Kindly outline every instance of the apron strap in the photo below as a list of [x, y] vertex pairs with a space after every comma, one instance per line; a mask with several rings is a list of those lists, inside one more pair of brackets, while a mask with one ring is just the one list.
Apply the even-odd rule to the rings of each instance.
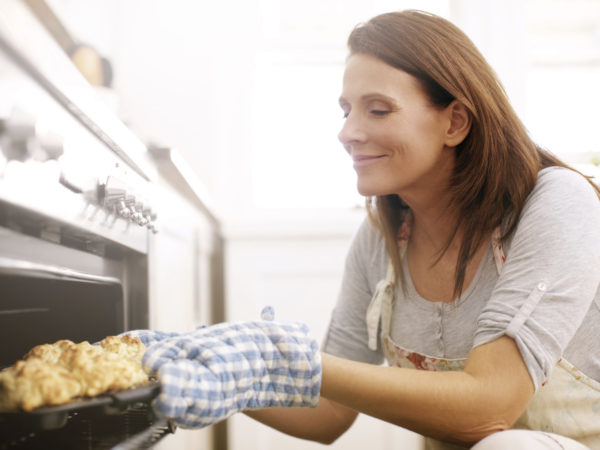
[[[395, 278], [394, 269], [390, 261], [387, 270], [386, 278], [378, 282], [376, 286], [375, 292], [367, 309], [366, 320], [368, 335], [368, 347], [372, 350], [377, 350], [378, 335], [379, 325], [382, 317], [389, 317], [391, 314], [392, 303], [394, 295], [394, 286]], [[382, 333], [385, 337], [389, 333], [390, 321], [382, 320]]]

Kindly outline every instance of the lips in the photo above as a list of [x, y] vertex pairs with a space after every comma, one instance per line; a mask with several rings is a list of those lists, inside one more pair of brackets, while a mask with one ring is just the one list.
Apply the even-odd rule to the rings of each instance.
[[376, 163], [387, 157], [385, 155], [351, 155], [354, 162], [354, 168], [365, 167]]

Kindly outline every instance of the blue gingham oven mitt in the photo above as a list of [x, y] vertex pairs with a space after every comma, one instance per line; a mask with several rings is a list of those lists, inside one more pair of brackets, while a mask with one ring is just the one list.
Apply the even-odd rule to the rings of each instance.
[[200, 428], [220, 421], [239, 411], [272, 407], [316, 407], [319, 401], [321, 378], [321, 358], [318, 345], [310, 336], [307, 326], [299, 323], [282, 323], [263, 320], [243, 322], [227, 322], [198, 329], [192, 332], [180, 334], [141, 330], [131, 333], [138, 336], [147, 347], [143, 360], [144, 367], [161, 381], [162, 391], [153, 403], [156, 413], [171, 419], [175, 424], [184, 428]]

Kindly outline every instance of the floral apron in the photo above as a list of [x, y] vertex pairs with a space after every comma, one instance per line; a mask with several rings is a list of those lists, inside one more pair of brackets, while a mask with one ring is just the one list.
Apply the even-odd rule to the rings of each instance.
[[[586, 376], [564, 359], [560, 359], [554, 368], [550, 379], [537, 390], [522, 416], [518, 419], [512, 428], [546, 431], [571, 438], [593, 449], [600, 449], [600, 383]], [[368, 347], [376, 351], [378, 339], [377, 333], [381, 323], [381, 332], [380, 337], [384, 354], [390, 366], [434, 371], [463, 370], [466, 359], [445, 359], [422, 354], [401, 347], [391, 339], [390, 332], [393, 304], [395, 297], [394, 285], [395, 279], [393, 266], [389, 263], [386, 278], [377, 284], [375, 293], [367, 310]], [[492, 246], [497, 269], [499, 275], [505, 262], [505, 258], [500, 239], [500, 230], [496, 229], [492, 236]], [[406, 219], [399, 233], [399, 248], [402, 258], [405, 254], [410, 232], [410, 221]], [[464, 448], [426, 437], [425, 449], [430, 450], [447, 450]], [[541, 290], [545, 290], [545, 286], [537, 286]]]

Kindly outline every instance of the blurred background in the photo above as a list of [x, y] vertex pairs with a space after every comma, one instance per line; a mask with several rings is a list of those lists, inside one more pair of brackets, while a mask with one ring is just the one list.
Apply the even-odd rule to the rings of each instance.
[[244, 220], [269, 210], [301, 210], [304, 217], [312, 209], [341, 209], [363, 204], [353, 190], [353, 170], [335, 136], [341, 125], [341, 115], [337, 101], [346, 50], [345, 41], [351, 28], [378, 13], [407, 8], [422, 9], [446, 17], [462, 28], [473, 40], [499, 74], [518, 113], [537, 142], [561, 156], [599, 150], [595, 131], [599, 116], [593, 112], [600, 99], [597, 84], [600, 73], [600, 2], [593, 0], [510, 0], [500, 3], [489, 0], [356, 1], [350, 0], [308, 0], [301, 2], [282, 0], [232, 0], [219, 2], [172, 0], [47, 0], [77, 40], [90, 44], [111, 61], [114, 71], [112, 90], [116, 112], [146, 141], [177, 148], [201, 178], [224, 217]]
[[[515, 108], [536, 142], [591, 175], [597, 174], [600, 152], [598, 129], [600, 122], [600, 0], [447, 0], [397, 1], [381, 0], [229, 0], [215, 1], [155, 0], [45, 0], [73, 39], [104, 58], [104, 71], [86, 74], [98, 98], [148, 146], [175, 150], [198, 181], [195, 186], [220, 222], [224, 240], [225, 320], [257, 319], [262, 306], [273, 305], [278, 320], [304, 320], [318, 338], [322, 338], [335, 302], [347, 247], [357, 226], [364, 218], [363, 199], [356, 193], [354, 171], [336, 136], [343, 122], [338, 104], [348, 35], [355, 25], [379, 13], [409, 8], [425, 10], [450, 19], [469, 35], [499, 75]], [[335, 449], [418, 449], [422, 443], [417, 435], [362, 416], [350, 431], [331, 447]], [[321, 446], [289, 438], [239, 415], [228, 420], [226, 441], [230, 450], [307, 449]], [[84, 73], [89, 64], [83, 55], [71, 58]], [[166, 440], [163, 447], [180, 448]]]

